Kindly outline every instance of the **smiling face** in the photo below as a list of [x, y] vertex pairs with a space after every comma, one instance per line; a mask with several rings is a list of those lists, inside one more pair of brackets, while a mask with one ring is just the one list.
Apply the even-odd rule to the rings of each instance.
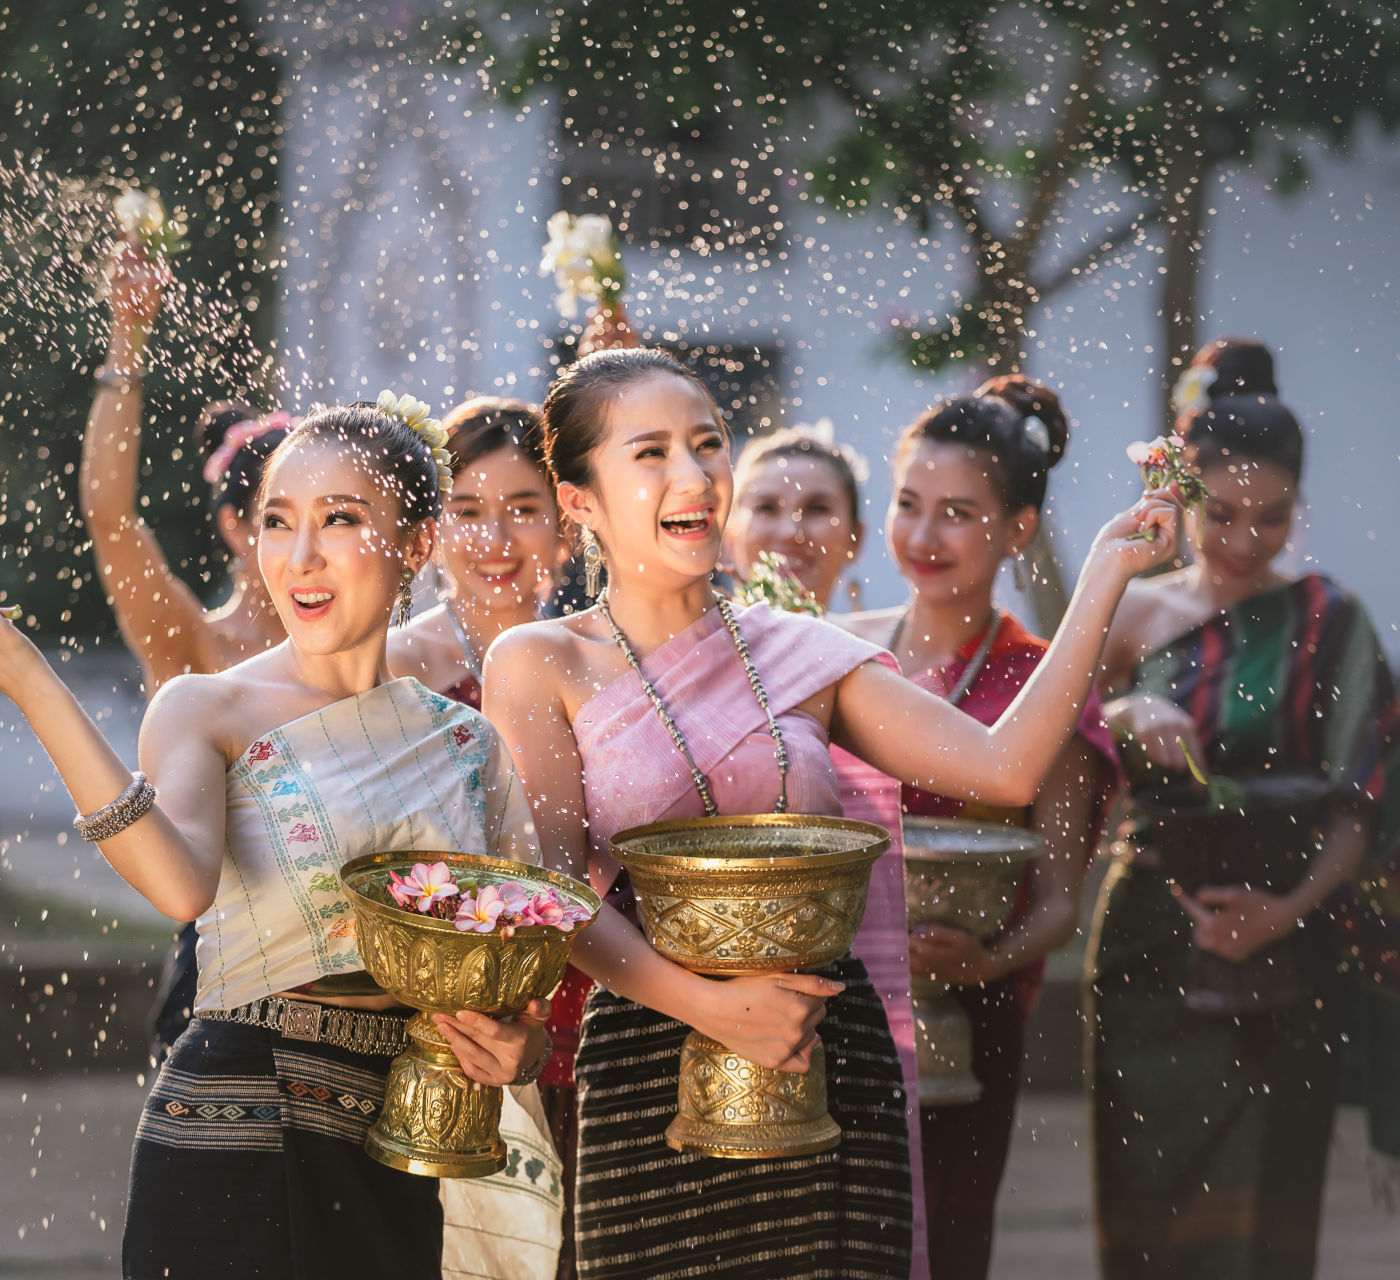
[[1037, 515], [1033, 506], [1014, 513], [1006, 512], [986, 451], [961, 445], [923, 440], [899, 458], [894, 477], [894, 493], [887, 521], [887, 535], [893, 558], [917, 596], [931, 604], [962, 602], [978, 607], [989, 598], [1002, 560], [1022, 549], [1034, 531]]
[[734, 513], [727, 532], [727, 547], [738, 571], [747, 577], [762, 550], [783, 556], [796, 579], [826, 606], [838, 577], [860, 547], [861, 528], [843, 480], [833, 464], [819, 457], [785, 455], [764, 460], [750, 469], [734, 501]]
[[1201, 476], [1206, 492], [1201, 512], [1190, 517], [1194, 545], [1205, 570], [1222, 583], [1247, 591], [1265, 585], [1271, 577], [1270, 563], [1286, 548], [1297, 502], [1297, 482], [1286, 468], [1270, 461], [1241, 458], [1237, 461], [1215, 458], [1201, 465]]
[[324, 655], [345, 652], [365, 643], [381, 643], [405, 568], [416, 572], [432, 549], [432, 520], [408, 528], [378, 474], [353, 458], [353, 446], [325, 439], [312, 439], [276, 456], [266, 478], [257, 547], [258, 564], [270, 596], [290, 638], [304, 654]]
[[557, 510], [552, 489], [540, 468], [514, 445], [493, 450], [462, 467], [448, 495], [440, 545], [443, 566], [454, 590], [485, 611], [533, 604], [557, 561], [559, 542]]
[[683, 587], [707, 576], [717, 564], [733, 486], [726, 441], [711, 400], [689, 379], [659, 372], [624, 384], [603, 403], [604, 437], [588, 456], [592, 479], [587, 486], [564, 483], [559, 486], [559, 504], [578, 523], [593, 530], [602, 544], [611, 575], [643, 574], [653, 584]]

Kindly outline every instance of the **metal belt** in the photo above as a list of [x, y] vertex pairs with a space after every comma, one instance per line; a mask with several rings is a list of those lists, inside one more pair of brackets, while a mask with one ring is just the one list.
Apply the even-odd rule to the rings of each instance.
[[372, 1013], [312, 1002], [295, 1001], [279, 996], [272, 996], [228, 1010], [199, 1010], [195, 1017], [279, 1031], [286, 1039], [323, 1043], [365, 1054], [395, 1056], [408, 1044], [404, 1017]]

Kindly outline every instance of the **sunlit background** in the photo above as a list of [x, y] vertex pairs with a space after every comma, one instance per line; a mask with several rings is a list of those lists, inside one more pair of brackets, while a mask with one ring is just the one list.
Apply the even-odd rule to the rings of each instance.
[[[1391, 5], [1293, 0], [977, 3], [966, 0], [842, 0], [734, 5], [631, 0], [475, 11], [447, 0], [310, 4], [287, 0], [29, 0], [0, 7], [0, 592], [23, 604], [93, 710], [132, 759], [140, 691], [99, 590], [74, 494], [81, 433], [106, 332], [97, 278], [113, 237], [110, 198], [124, 186], [154, 187], [189, 219], [191, 248], [174, 263], [179, 287], [156, 329], [143, 451], [142, 511], [190, 584], [217, 600], [226, 566], [209, 527], [190, 428], [206, 401], [231, 396], [290, 410], [394, 387], [443, 409], [476, 393], [539, 397], [578, 339], [538, 264], [552, 212], [607, 212], [623, 239], [630, 317], [642, 335], [694, 361], [716, 388], [737, 437], [823, 417], [869, 461], [866, 524], [879, 529], [888, 497], [886, 456], [899, 430], [934, 400], [1016, 367], [1059, 390], [1074, 421], [1068, 464], [1053, 475], [1049, 519], [1056, 558], [1071, 579], [1097, 525], [1139, 485], [1123, 447], [1168, 425], [1167, 391], [1191, 351], [1211, 336], [1255, 334], [1276, 350], [1281, 393], [1307, 427], [1306, 504], [1285, 568], [1331, 572], [1363, 598], [1393, 660], [1400, 657], [1400, 576], [1393, 570], [1400, 474], [1397, 209], [1400, 205], [1400, 24]], [[11, 1073], [141, 1068], [140, 1001], [165, 928], [89, 849], [64, 840], [72, 806], [26, 731], [0, 708], [0, 1067]], [[32, 1105], [9, 1103], [1, 1196], [21, 1206], [15, 1229], [0, 1221], [0, 1265], [53, 1252], [41, 1189], [72, 1183], [72, 1152], [47, 1177]], [[845, 604], [895, 604], [901, 584], [876, 536], [850, 575]], [[67, 1254], [77, 1274], [105, 1247], [82, 1234]], [[76, 1216], [92, 1232], [120, 1174]]]

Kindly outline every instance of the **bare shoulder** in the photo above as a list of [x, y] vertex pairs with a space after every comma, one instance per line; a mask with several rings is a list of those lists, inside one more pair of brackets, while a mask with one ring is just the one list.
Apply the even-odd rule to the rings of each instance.
[[864, 611], [840, 615], [827, 615], [827, 620], [862, 639], [884, 647], [888, 645], [890, 637], [903, 611], [900, 606], [885, 609]]
[[390, 669], [395, 676], [413, 676], [429, 687], [439, 689], [449, 686], [459, 677], [467, 662], [446, 611], [447, 605], [440, 605], [416, 617], [407, 626], [390, 632], [387, 648]]
[[152, 698], [142, 722], [141, 735], [144, 741], [156, 734], [161, 740], [187, 742], [203, 741], [222, 746], [230, 739], [242, 698], [236, 681], [228, 680], [226, 672], [211, 674], [181, 674], [163, 683]]

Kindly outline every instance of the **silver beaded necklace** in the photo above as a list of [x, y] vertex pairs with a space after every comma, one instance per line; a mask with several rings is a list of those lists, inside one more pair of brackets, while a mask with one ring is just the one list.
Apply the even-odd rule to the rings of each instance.
[[[707, 817], [715, 816], [719, 813], [707, 778], [697, 765], [681, 732], [652, 683], [642, 671], [639, 659], [611, 615], [606, 591], [598, 598], [598, 606], [616, 642], [659, 715], [673, 742], [687, 763]], [[785, 741], [770, 706], [766, 691], [754, 666], [747, 643], [742, 635], [727, 598], [716, 596], [716, 606], [733, 642], [756, 700], [765, 714], [774, 744], [780, 779], [780, 789], [774, 812], [785, 813], [788, 805], [786, 788], [789, 762]]]

